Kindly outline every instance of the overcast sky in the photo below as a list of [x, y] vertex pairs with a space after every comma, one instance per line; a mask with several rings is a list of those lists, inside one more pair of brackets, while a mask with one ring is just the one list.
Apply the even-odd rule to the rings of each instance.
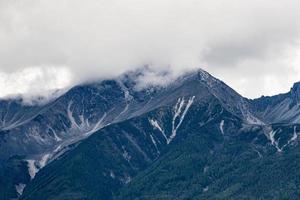
[[196, 67], [201, 67], [222, 80], [246, 97], [252, 98], [264, 95], [271, 95], [288, 91], [294, 82], [300, 81], [300, 1], [295, 0], [156, 0], [14, 0], [0, 0], [0, 98], [18, 93], [29, 95], [44, 94], [53, 89], [67, 87], [92, 78], [104, 78], [117, 75], [127, 70], [145, 65], [149, 65], [155, 68], [163, 68], [168, 67], [177, 73]]

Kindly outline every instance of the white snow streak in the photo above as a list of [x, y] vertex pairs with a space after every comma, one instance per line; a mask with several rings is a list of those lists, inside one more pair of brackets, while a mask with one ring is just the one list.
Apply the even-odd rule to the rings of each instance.
[[298, 138], [298, 135], [296, 131], [296, 126], [294, 126], [294, 132], [293, 136], [289, 141], [288, 143], [290, 143], [294, 141]]
[[[161, 127], [158, 123], [158, 121], [154, 119], [151, 119], [149, 120], [152, 126], [160, 131], [166, 140], [168, 145], [176, 136], [177, 132], [178, 129], [181, 125], [188, 111], [194, 100], [195, 96], [192, 97], [186, 102], [184, 98], [179, 98], [174, 108], [174, 115], [172, 121], [172, 131], [170, 136], [168, 138], [165, 133]], [[176, 121], [179, 120], [179, 121], [176, 125]]]
[[31, 178], [32, 179], [34, 178], [36, 173], [38, 172], [38, 168], [36, 167], [35, 160], [27, 160], [28, 171]]
[[44, 154], [39, 161], [38, 161], [31, 159], [25, 161], [27, 161], [28, 171], [29, 174], [31, 178], [32, 180], [38, 172], [38, 171], [44, 167], [45, 167], [45, 166], [50, 159], [51, 158], [51, 154], [49, 153], [45, 154]]
[[278, 142], [275, 140], [275, 136], [277, 132], [278, 131], [273, 131], [273, 129], [270, 133], [269, 131], [269, 138], [271, 142], [272, 145], [276, 148], [278, 152], [281, 152], [282, 150], [283, 149], [279, 148]]
[[60, 137], [59, 138], [55, 132], [53, 132], [55, 140], [59, 142], [59, 141], [63, 141], [62, 140]]
[[39, 169], [43, 168], [47, 163], [47, 162], [51, 156], [51, 154], [45, 154], [45, 156], [44, 154], [39, 162]]
[[[194, 96], [190, 98], [189, 99], [187, 103], [182, 114], [182, 109], [184, 106], [185, 102], [184, 98], [180, 98], [175, 106], [175, 113], [172, 122], [172, 133], [167, 143], [169, 144], [176, 136], [178, 128], [179, 128], [183, 121], [187, 112], [192, 104], [194, 100], [195, 96]], [[179, 123], [176, 125], [175, 125], [177, 117], [179, 117]]]
[[20, 183], [16, 185], [15, 184], [15, 188], [19, 196], [21, 196], [23, 192], [25, 187], [26, 187], [26, 184]]
[[124, 146], [122, 146], [123, 151], [123, 155], [122, 153], [124, 159], [128, 162], [130, 162], [131, 158], [130, 154], [127, 152]]
[[110, 171], [110, 177], [113, 179], [115, 179], [115, 175], [113, 171]]
[[80, 128], [76, 122], [74, 116], [73, 118], [73, 114], [71, 110], [71, 107], [73, 103], [72, 101], [68, 104], [68, 108], [67, 111], [68, 117], [71, 122], [72, 129], [73, 128], [75, 128], [80, 129]]
[[282, 150], [287, 146], [293, 143], [298, 137], [298, 135], [296, 131], [296, 126], [294, 126], [294, 130], [293, 135], [290, 139], [286, 144], [282, 146], [281, 150]]
[[125, 108], [121, 111], [117, 118], [121, 116], [128, 111], [129, 105], [127, 102]]
[[127, 87], [120, 81], [118, 81], [119, 85], [120, 86], [124, 93], [124, 98], [126, 102], [126, 105], [121, 113], [115, 118], [118, 118], [128, 111], [129, 107], [129, 103], [132, 101], [133, 97], [134, 96], [131, 96], [129, 91]]
[[54, 136], [54, 139], [58, 142], [62, 141], [63, 140], [59, 137], [58, 136], [55, 131], [54, 131], [52, 127], [48, 126], [49, 130], [51, 130]]
[[82, 115], [79, 116], [80, 122], [79, 124], [78, 124], [73, 116], [73, 112], [71, 111], [71, 107], [73, 102], [71, 101], [68, 106], [67, 112], [69, 120], [71, 121], [71, 128], [75, 131], [77, 131], [84, 134], [85, 135], [89, 135], [97, 131], [102, 128], [103, 128], [103, 121], [105, 118], [107, 114], [105, 112], [103, 115], [99, 120], [98, 122], [92, 125], [90, 123], [88, 119], [84, 119], [84, 116]]
[[168, 140], [168, 139], [162, 128], [160, 126], [156, 120], [152, 119], [149, 120], [152, 126], [160, 131], [166, 140], [167, 142]]
[[62, 148], [62, 145], [58, 145], [54, 150], [53, 152], [56, 153]]
[[224, 134], [224, 121], [223, 119], [220, 123], [219, 128], [223, 136]]
[[156, 149], [158, 154], [161, 152], [159, 150], [156, 142], [152, 135], [150, 133], [150, 136], [151, 140], [154, 145]]
[[91, 130], [86, 133], [88, 135], [97, 131], [101, 129], [102, 127], [103, 129], [103, 121], [105, 118], [107, 114], [105, 113], [104, 113], [100, 120], [95, 124]]
[[280, 148], [278, 143], [279, 142], [275, 140], [275, 135], [277, 132], [278, 131], [274, 131], [272, 130], [269, 134], [269, 138], [271, 142], [272, 145], [276, 148], [278, 152], [282, 152], [283, 149], [287, 146], [291, 144], [296, 140], [297, 140], [298, 136], [296, 129], [296, 126], [294, 126], [294, 130], [293, 135], [288, 141], [287, 143]]

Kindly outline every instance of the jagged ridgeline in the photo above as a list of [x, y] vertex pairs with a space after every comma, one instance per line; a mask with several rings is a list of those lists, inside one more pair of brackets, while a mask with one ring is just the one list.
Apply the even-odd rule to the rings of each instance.
[[24, 105], [21, 99], [0, 101], [0, 199], [56, 199], [101, 199], [105, 200], [114, 199], [229, 199], [295, 199], [299, 198], [300, 172], [300, 160], [298, 143], [300, 130], [299, 83], [295, 84], [290, 92], [272, 97], [264, 97], [253, 100], [244, 98], [224, 83], [202, 70], [190, 72], [163, 86], [150, 86], [137, 88], [137, 78], [143, 74], [143, 69], [123, 75], [115, 80], [107, 80], [76, 86], [47, 104], [39, 105]]

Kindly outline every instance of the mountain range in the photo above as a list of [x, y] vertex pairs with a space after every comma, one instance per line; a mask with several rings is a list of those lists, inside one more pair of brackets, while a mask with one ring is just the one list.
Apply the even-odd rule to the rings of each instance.
[[24, 104], [21, 98], [0, 100], [0, 199], [43, 200], [93, 199], [114, 200], [152, 200], [217, 199], [300, 199], [300, 148], [299, 144], [300, 124], [300, 82], [294, 84], [289, 92], [275, 96], [250, 99], [243, 97], [223, 82], [201, 69], [187, 73], [166, 85], [154, 85], [141, 88], [137, 87], [137, 80], [148, 68], [129, 72], [115, 79], [98, 81], [82, 84], [74, 87], [58, 97], [45, 104]]

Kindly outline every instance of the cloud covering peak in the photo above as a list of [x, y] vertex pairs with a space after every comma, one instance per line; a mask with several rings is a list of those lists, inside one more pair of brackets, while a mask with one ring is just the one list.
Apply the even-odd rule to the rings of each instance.
[[196, 67], [202, 67], [223, 80], [244, 95], [250, 97], [255, 97], [263, 94], [268, 95], [288, 90], [293, 82], [300, 80], [300, 61], [299, 48], [300, 25], [299, 1], [293, 0], [281, 0], [277, 1], [265, 0], [248, 0], [244, 1], [234, 0], [205, 0], [201, 1], [193, 0], [154, 0], [150, 1], [128, 0], [88, 0], [84, 2], [77, 0], [28, 0], [24, 1], [14, 0], [10, 1], [0, 0], [0, 97], [20, 93], [42, 93], [50, 89], [67, 87], [90, 79], [105, 78], [118, 75], [128, 70], [147, 65], [151, 66], [156, 69], [165, 68], [170, 68], [177, 73]]

